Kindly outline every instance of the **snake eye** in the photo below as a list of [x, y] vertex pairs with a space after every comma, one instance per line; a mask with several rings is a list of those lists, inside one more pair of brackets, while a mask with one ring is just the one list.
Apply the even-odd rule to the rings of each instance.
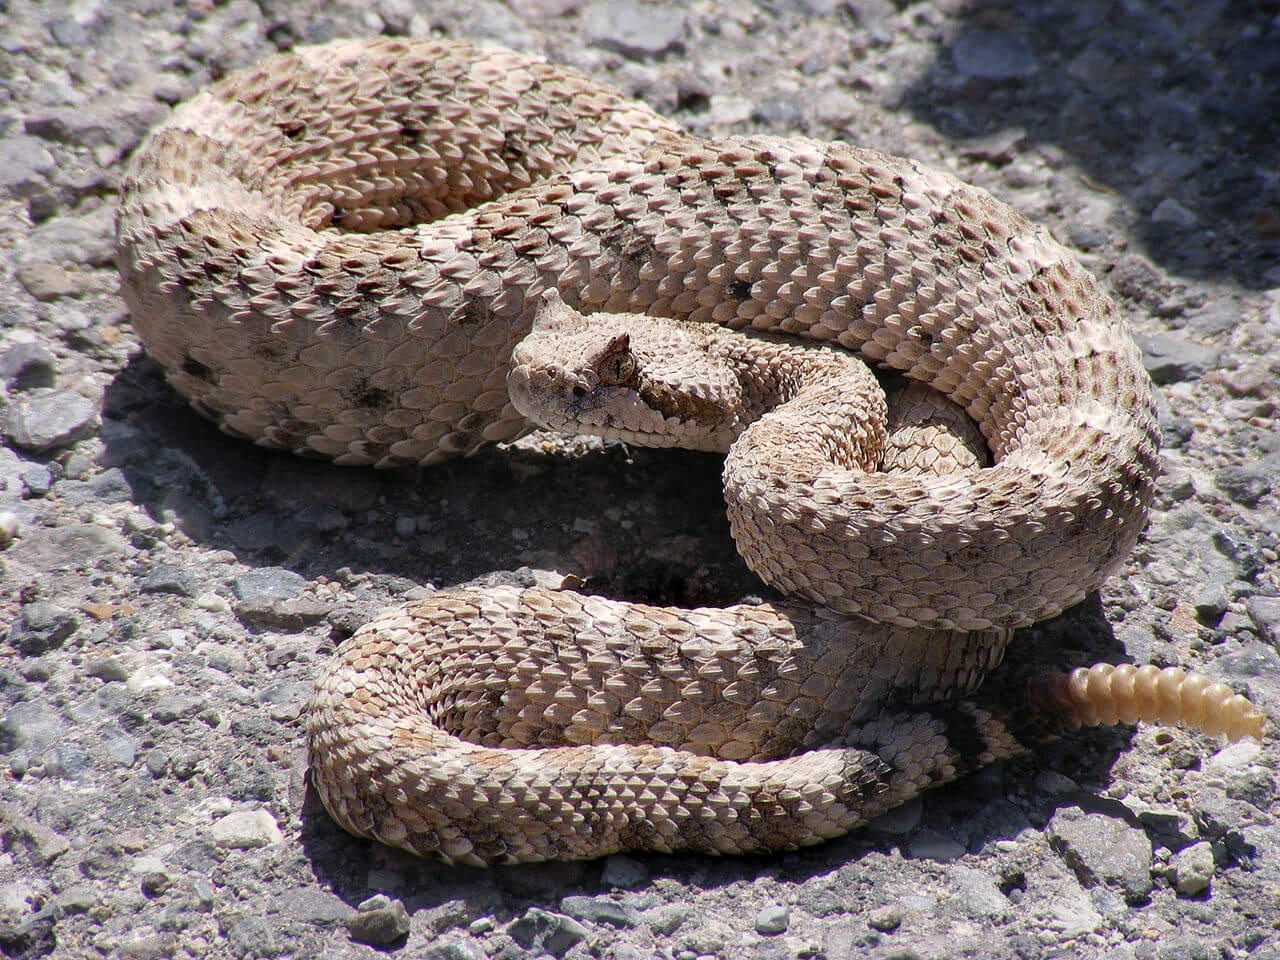
[[607, 357], [600, 365], [597, 372], [600, 382], [607, 385], [621, 385], [627, 382], [635, 372], [636, 365], [634, 356], [629, 351]]
[[624, 333], [613, 338], [595, 366], [599, 382], [604, 385], [624, 385], [631, 380], [637, 369], [636, 359], [629, 346], [629, 336]]

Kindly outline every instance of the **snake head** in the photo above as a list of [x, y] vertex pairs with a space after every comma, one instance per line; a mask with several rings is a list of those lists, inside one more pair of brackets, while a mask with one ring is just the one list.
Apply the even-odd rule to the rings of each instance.
[[724, 451], [741, 428], [738, 418], [742, 390], [734, 373], [710, 355], [697, 326], [638, 314], [582, 314], [565, 304], [553, 289], [540, 300], [529, 334], [514, 348], [507, 383], [512, 404], [525, 417], [543, 427], [567, 433], [583, 433], [624, 440], [638, 445]]

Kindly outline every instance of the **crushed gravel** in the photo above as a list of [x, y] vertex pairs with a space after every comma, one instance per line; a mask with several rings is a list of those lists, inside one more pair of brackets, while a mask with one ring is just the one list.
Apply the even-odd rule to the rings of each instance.
[[300, 715], [317, 667], [360, 622], [391, 603], [473, 578], [534, 585], [573, 576], [609, 596], [687, 604], [729, 601], [762, 589], [735, 557], [723, 516], [715, 458], [542, 436], [426, 472], [362, 473], [283, 457], [223, 437], [180, 404], [136, 345], [111, 261], [113, 206], [128, 154], [171, 105], [230, 70], [294, 44], [381, 33], [465, 37], [537, 51], [613, 83], [702, 134], [760, 131], [843, 139], [925, 159], [986, 187], [1049, 226], [1104, 281], [1133, 323], [1160, 394], [1165, 473], [1148, 535], [1096, 599], [1019, 637], [1010, 656], [1151, 661], [1207, 671], [1280, 716], [1280, 147], [1280, 6], [1270, 0], [996, 0], [685, 0], [430, 0], [203, 2], [6, 0], [0, 10], [0, 955], [31, 958], [422, 957], [441, 960], [935, 957], [1280, 958], [1280, 745], [1231, 745], [1177, 730], [1090, 731], [911, 802], [850, 837], [792, 855], [750, 860], [621, 855], [594, 862], [469, 871], [428, 863], [342, 834], [307, 791]]

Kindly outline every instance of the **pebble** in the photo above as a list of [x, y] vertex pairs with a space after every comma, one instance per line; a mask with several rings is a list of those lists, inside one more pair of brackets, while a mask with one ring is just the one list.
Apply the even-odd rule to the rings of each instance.
[[347, 922], [351, 939], [374, 946], [388, 946], [407, 938], [411, 928], [410, 918], [402, 901], [380, 893], [360, 903], [355, 914]]
[[73, 391], [41, 389], [22, 394], [0, 413], [0, 432], [17, 448], [33, 453], [40, 454], [64, 448], [94, 433], [99, 425], [98, 405], [91, 399]]
[[630, 856], [615, 854], [606, 858], [601, 874], [601, 883], [605, 886], [623, 889], [632, 889], [642, 886], [649, 878], [649, 871], [644, 864]]
[[1229, 465], [1216, 472], [1214, 476], [1215, 485], [1233, 501], [1247, 507], [1256, 507], [1260, 501], [1272, 491], [1272, 479], [1268, 472], [1256, 465]]
[[0, 379], [11, 392], [53, 388], [56, 383], [56, 362], [52, 354], [39, 343], [17, 343], [0, 354]]
[[186, 597], [195, 597], [199, 591], [199, 586], [195, 576], [190, 570], [175, 564], [165, 563], [156, 563], [150, 570], [140, 586], [143, 593], [163, 593]]
[[472, 940], [447, 936], [429, 946], [423, 955], [426, 960], [486, 960], [487, 955], [484, 949]]
[[0, 509], [0, 549], [4, 549], [18, 537], [21, 529], [21, 525], [17, 515], [10, 511]]
[[507, 926], [507, 932], [518, 944], [526, 949], [550, 954], [557, 957], [561, 956], [572, 947], [586, 939], [589, 934], [587, 928], [573, 918], [531, 906], [525, 914]]
[[583, 32], [590, 43], [636, 59], [656, 57], [673, 49], [681, 40], [685, 28], [683, 15], [665, 6], [655, 6], [628, 0], [595, 0], [582, 10], [580, 17]]
[[0, 166], [0, 192], [23, 199], [28, 199], [47, 189], [47, 177], [56, 170], [56, 161], [39, 137], [19, 135], [0, 137], [0, 155], [6, 159]]
[[249, 849], [282, 842], [283, 837], [274, 817], [265, 809], [241, 810], [230, 812], [215, 822], [210, 829], [210, 837], [217, 846], [232, 849]]
[[772, 904], [762, 909], [757, 915], [755, 922], [756, 932], [764, 936], [773, 936], [785, 932], [788, 928], [790, 920], [789, 910], [784, 904]]
[[1160, 385], [1198, 379], [1208, 370], [1216, 366], [1221, 352], [1213, 347], [1197, 345], [1175, 334], [1162, 333], [1151, 335], [1140, 335], [1136, 338], [1142, 351], [1144, 366], [1154, 382]]
[[1197, 897], [1208, 890], [1216, 868], [1212, 844], [1207, 841], [1200, 841], [1178, 852], [1171, 861], [1173, 884], [1179, 895], [1185, 897]]
[[599, 924], [604, 924], [618, 928], [629, 928], [637, 926], [640, 922], [640, 916], [635, 908], [612, 899], [607, 896], [590, 897], [586, 896], [569, 896], [561, 899], [560, 908], [570, 917]]
[[77, 629], [79, 621], [74, 613], [47, 601], [35, 601], [24, 605], [10, 627], [8, 642], [25, 656], [36, 656], [61, 646]]
[[307, 585], [306, 578], [295, 572], [279, 567], [264, 567], [248, 571], [238, 576], [232, 581], [231, 587], [236, 598], [240, 600], [257, 599], [278, 600], [291, 599], [297, 596]]
[[900, 926], [906, 914], [905, 908], [899, 904], [890, 904], [872, 910], [867, 919], [868, 924], [874, 929], [884, 932], [892, 932]]
[[1143, 903], [1149, 898], [1152, 885], [1150, 873], [1153, 853], [1151, 842], [1143, 830], [1131, 827], [1122, 820], [1100, 813], [1086, 813], [1078, 807], [1066, 807], [1055, 813], [1048, 825], [1048, 835], [1051, 842], [1077, 877], [1082, 886], [1089, 887], [1102, 883], [1118, 887], [1129, 904]]
[[1270, 597], [1256, 596], [1246, 600], [1246, 610], [1260, 637], [1265, 641], [1280, 650], [1280, 597], [1268, 596]]
[[970, 29], [961, 34], [952, 45], [951, 54], [954, 66], [961, 75], [984, 80], [1008, 80], [1027, 77], [1039, 70], [1038, 62], [1028, 41], [1023, 35], [1006, 30], [994, 29]]

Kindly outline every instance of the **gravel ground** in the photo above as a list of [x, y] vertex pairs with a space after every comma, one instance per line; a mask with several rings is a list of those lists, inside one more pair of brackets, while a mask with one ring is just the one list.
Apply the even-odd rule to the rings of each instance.
[[933, 0], [700, 0], [660, 4], [571, 0], [358, 3], [128, 0], [0, 1], [0, 923], [0, 954], [22, 957], [275, 957], [582, 958], [1023, 957], [1280, 958], [1280, 808], [1277, 740], [1229, 746], [1178, 730], [1093, 731], [923, 797], [849, 837], [799, 854], [754, 860], [620, 855], [597, 862], [476, 871], [445, 868], [345, 836], [306, 791], [300, 715], [316, 668], [357, 622], [404, 596], [478, 577], [527, 583], [574, 574], [607, 595], [688, 603], [727, 600], [761, 589], [735, 558], [722, 515], [715, 458], [538, 438], [424, 473], [367, 474], [276, 456], [226, 438], [181, 406], [137, 347], [111, 262], [114, 199], [126, 158], [149, 127], [203, 83], [291, 44], [383, 32], [471, 37], [542, 52], [633, 92], [700, 133], [767, 131], [842, 138], [943, 164], [1048, 224], [1098, 274], [1132, 319], [1162, 399], [1166, 473], [1148, 536], [1100, 597], [1018, 638], [1014, 659], [1120, 657], [1204, 669], [1279, 715], [1280, 281], [1280, 5], [1272, 0]]

